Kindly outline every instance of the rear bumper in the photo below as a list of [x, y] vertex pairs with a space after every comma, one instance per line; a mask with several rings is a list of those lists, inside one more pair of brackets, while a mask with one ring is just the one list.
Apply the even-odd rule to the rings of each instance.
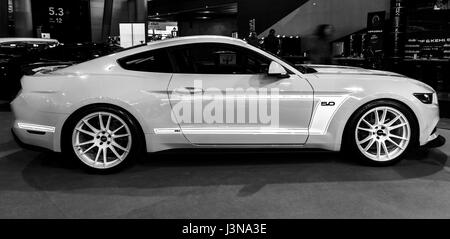
[[21, 146], [25, 148], [30, 148], [30, 146], [33, 146], [50, 150], [54, 150], [54, 133], [48, 132], [43, 132], [24, 129], [20, 127], [19, 128], [20, 121], [15, 120], [12, 130], [13, 135], [15, 138], [17, 143]]
[[[12, 129], [13, 134], [21, 145], [28, 145], [48, 149], [52, 151], [60, 152], [60, 142], [59, 142], [61, 126], [67, 116], [66, 114], [61, 114], [43, 111], [40, 109], [39, 104], [35, 99], [28, 99], [22, 95], [20, 95], [11, 102], [11, 110], [14, 116], [14, 119]], [[33, 102], [32, 105], [28, 102]]]
[[33, 145], [24, 143], [16, 134], [12, 128], [11, 131], [13, 138], [18, 145], [22, 148], [34, 151], [39, 151], [43, 152], [50, 151], [49, 149]]

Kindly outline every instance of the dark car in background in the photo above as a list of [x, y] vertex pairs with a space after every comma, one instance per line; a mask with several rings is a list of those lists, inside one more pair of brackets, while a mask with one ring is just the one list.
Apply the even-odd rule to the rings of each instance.
[[113, 53], [121, 49], [119, 46], [107, 44], [87, 43], [74, 43], [66, 44], [50, 39], [28, 38], [0, 38], [0, 99], [11, 101], [20, 89], [20, 78], [24, 75], [34, 74], [38, 72], [52, 69], [65, 67], [95, 58]]

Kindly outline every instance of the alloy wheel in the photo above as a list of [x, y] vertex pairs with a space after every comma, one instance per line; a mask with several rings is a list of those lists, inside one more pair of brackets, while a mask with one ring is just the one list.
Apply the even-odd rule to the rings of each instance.
[[127, 156], [131, 150], [132, 142], [132, 137], [130, 129], [124, 120], [123, 120], [118, 116], [109, 112], [96, 112], [88, 115], [79, 120], [74, 129], [72, 135], [72, 147], [78, 158], [84, 163], [92, 168], [101, 169], [106, 169], [111, 168], [121, 163]]
[[381, 106], [372, 109], [365, 113], [360, 119], [357, 124], [355, 132], [355, 140], [359, 150], [363, 155], [372, 160], [379, 162], [385, 162], [393, 160], [400, 156], [407, 148], [411, 140], [411, 128], [407, 118], [403, 113], [393, 107]]

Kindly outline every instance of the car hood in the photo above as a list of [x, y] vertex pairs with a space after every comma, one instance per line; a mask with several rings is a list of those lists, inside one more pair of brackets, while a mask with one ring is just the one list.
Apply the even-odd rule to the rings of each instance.
[[312, 73], [318, 75], [325, 74], [329, 74], [350, 75], [364, 75], [385, 76], [402, 77], [406, 77], [406, 76], [396, 73], [384, 71], [377, 70], [373, 70], [356, 67], [345, 66], [329, 65], [306, 65], [311, 68], [312, 68], [318, 72]]
[[433, 88], [422, 82], [397, 73], [377, 70], [373, 70], [355, 67], [327, 65], [305, 65], [317, 71], [305, 75], [306, 77], [315, 88], [319, 90], [334, 91], [338, 91], [357, 87], [368, 88], [380, 88], [380, 86], [398, 84], [398, 83], [402, 84], [400, 88], [404, 89], [410, 87], [406, 84], [413, 84], [422, 88], [429, 92], [435, 92]]

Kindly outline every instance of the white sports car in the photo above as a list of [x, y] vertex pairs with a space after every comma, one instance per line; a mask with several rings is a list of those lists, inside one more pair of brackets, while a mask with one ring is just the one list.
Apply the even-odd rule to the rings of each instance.
[[439, 109], [436, 93], [430, 86], [395, 73], [350, 67], [313, 65], [295, 67], [273, 55], [237, 39], [217, 36], [195, 36], [178, 38], [150, 43], [62, 69], [22, 77], [22, 89], [11, 105], [14, 116], [13, 133], [20, 142], [70, 154], [88, 168], [97, 171], [108, 171], [121, 168], [143, 151], [153, 152], [177, 148], [203, 148], [207, 147], [252, 148], [311, 148], [337, 151], [345, 149], [361, 158], [364, 162], [377, 166], [391, 165], [401, 160], [411, 149], [424, 145], [437, 138], [436, 127], [439, 120]]

